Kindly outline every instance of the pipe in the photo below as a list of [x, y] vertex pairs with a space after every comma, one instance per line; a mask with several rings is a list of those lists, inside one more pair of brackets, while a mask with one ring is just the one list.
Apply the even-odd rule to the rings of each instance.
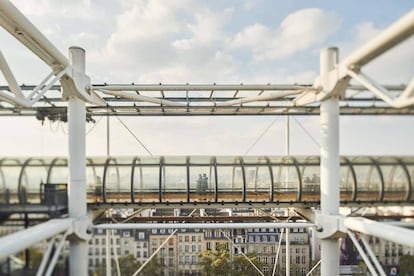
[[[339, 100], [335, 97], [331, 97], [321, 102], [320, 122], [321, 130], [321, 162], [320, 160], [321, 176], [320, 190], [321, 196], [321, 214], [327, 216], [339, 214], [340, 192], [340, 182], [339, 173], [340, 169], [339, 146]], [[338, 239], [331, 238], [321, 239], [321, 275], [339, 275], [339, 260]], [[324, 88], [329, 87], [330, 80], [329, 77], [329, 72], [334, 68], [337, 63], [338, 57], [338, 48], [326, 48], [321, 51], [320, 62], [320, 70]]]
[[343, 225], [347, 228], [364, 234], [371, 235], [384, 239], [398, 243], [410, 247], [414, 247], [414, 231], [385, 223], [378, 222], [371, 220], [363, 218], [354, 218], [348, 217], [343, 219]]
[[94, 225], [93, 228], [100, 229], [191, 229], [195, 228], [200, 229], [243, 229], [272, 228], [306, 228], [313, 227], [315, 224], [300, 222], [302, 223], [295, 222], [297, 223], [184, 223], [170, 223], [166, 224], [162, 223], [159, 224], [155, 223], [142, 223], [138, 224], [132, 223], [118, 223], [104, 224]]
[[317, 89], [309, 85], [289, 85], [267, 84], [263, 85], [259, 84], [255, 84], [247, 85], [241, 84], [237, 85], [231, 84], [227, 85], [205, 84], [196, 85], [194, 84], [152, 84], [144, 85], [134, 84], [132, 85], [93, 85], [92, 89], [100, 90], [104, 89], [110, 91], [213, 91], [234, 91], [239, 90], [246, 91], [250, 90], [251, 91], [275, 91], [279, 90], [286, 91], [286, 90], [293, 91], [303, 90], [312, 91], [317, 91]]
[[47, 64], [55, 71], [57, 65], [62, 69], [65, 68], [69, 65], [69, 61], [37, 28], [9, 1], [3, 0], [5, 1], [0, 1], [0, 24], [12, 35]]
[[51, 237], [55, 236], [55, 235], [68, 230], [72, 233], [72, 224], [75, 220], [72, 218], [67, 218], [63, 219], [54, 219], [49, 221], [29, 228], [0, 238], [0, 259], [6, 258], [7, 256], [15, 254], [33, 245]]
[[393, 47], [402, 42], [414, 34], [414, 9], [413, 9], [378, 35], [378, 36], [373, 39], [348, 56], [343, 62], [344, 65], [348, 67], [360, 67], [368, 63], [382, 54]]

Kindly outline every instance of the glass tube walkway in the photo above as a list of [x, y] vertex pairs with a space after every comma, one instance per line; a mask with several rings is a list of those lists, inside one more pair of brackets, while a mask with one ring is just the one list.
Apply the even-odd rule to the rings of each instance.
[[[86, 171], [87, 177], [88, 202], [98, 204], [122, 203], [129, 204], [176, 204], [213, 203], [217, 204], [260, 203], [294, 204], [299, 203], [320, 203], [320, 159], [316, 156], [281, 157], [273, 156], [219, 156], [215, 157], [201, 156], [161, 156], [159, 157], [104, 157], [88, 158]], [[402, 203], [414, 203], [413, 187], [414, 173], [414, 157], [341, 157], [340, 184], [341, 204]], [[68, 175], [67, 158], [5, 158], [0, 160], [0, 205], [26, 204], [41, 204], [44, 200], [47, 187], [54, 187], [55, 190], [66, 189]]]

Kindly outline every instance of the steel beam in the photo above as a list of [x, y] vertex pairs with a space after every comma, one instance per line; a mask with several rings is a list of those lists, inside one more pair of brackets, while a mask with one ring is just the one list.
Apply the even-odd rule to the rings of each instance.
[[351, 68], [355, 67], [357, 68], [363, 66], [393, 47], [402, 42], [414, 34], [414, 9], [408, 13], [382, 32], [376, 37], [360, 48], [347, 57], [343, 62], [344, 65]]
[[363, 218], [347, 217], [343, 219], [343, 224], [345, 228], [365, 234], [370, 235], [377, 237], [410, 247], [414, 247], [414, 231], [387, 223], [379, 222]]
[[18, 253], [27, 248], [46, 239], [50, 238], [60, 233], [68, 231], [72, 232], [72, 226], [75, 220], [72, 218], [68, 218], [64, 219], [54, 219], [49, 221], [9, 235], [0, 238], [0, 260], [14, 254]]

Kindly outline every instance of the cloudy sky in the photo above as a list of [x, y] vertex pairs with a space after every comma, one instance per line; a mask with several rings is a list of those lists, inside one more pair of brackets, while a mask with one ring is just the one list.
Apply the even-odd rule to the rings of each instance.
[[[268, 1], [264, 0], [204, 1], [179, 0], [169, 1], [15, 0], [14, 4], [65, 54], [71, 45], [85, 47], [87, 60], [87, 72], [93, 83], [241, 83], [312, 83], [318, 72], [320, 48], [337, 45], [343, 58], [413, 8], [408, 1]], [[284, 117], [197, 117], [185, 118], [138, 117], [122, 119], [155, 155], [166, 154], [199, 154], [208, 155], [223, 154], [244, 155], [263, 132], [272, 124], [268, 131], [247, 154], [284, 154], [285, 121]], [[341, 117], [341, 154], [351, 155], [414, 154], [411, 142], [414, 132], [412, 117]], [[0, 155], [67, 155], [67, 125], [47, 122], [43, 125], [34, 118], [10, 118], [0, 118]], [[408, 83], [414, 72], [414, 40], [411, 39], [391, 51], [367, 67], [365, 71], [384, 84]], [[1, 28], [0, 33], [0, 46], [20, 84], [38, 84], [47, 74], [49, 69]], [[291, 154], [319, 154], [319, 117], [298, 117], [291, 118]], [[147, 154], [115, 117], [111, 121], [111, 155], [142, 155]], [[100, 122], [87, 134], [87, 155], [106, 155], [106, 120], [95, 119]], [[87, 131], [94, 126], [88, 123]]]

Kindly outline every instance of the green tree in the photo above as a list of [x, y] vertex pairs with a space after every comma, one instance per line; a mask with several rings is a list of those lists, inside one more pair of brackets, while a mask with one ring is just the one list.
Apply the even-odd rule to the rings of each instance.
[[230, 258], [230, 252], [226, 248], [225, 244], [219, 243], [215, 251], [206, 250], [199, 255], [200, 259], [199, 265], [202, 269], [204, 275], [208, 276], [213, 275], [231, 275], [232, 272]]
[[141, 265], [139, 261], [138, 262], [134, 256], [135, 255], [130, 254], [130, 255], [123, 256], [119, 258], [119, 264], [121, 275], [133, 275], [135, 272], [140, 266]]
[[[160, 262], [160, 260], [156, 257], [158, 256], [154, 256], [151, 260], [144, 268], [140, 273], [139, 275], [150, 275], [157, 276], [162, 275], [162, 273], [165, 267], [164, 263]], [[134, 271], [135, 272], [142, 264], [141, 265], [138, 261], [139, 265]]]
[[[245, 257], [241, 255], [236, 256], [233, 258], [232, 267], [233, 272], [232, 270], [233, 275], [244, 276], [256, 275], [260, 275], [260, 274], [257, 270], [249, 261], [250, 260], [260, 271], [263, 271], [263, 267], [264, 263], [257, 258], [257, 253], [255, 252], [249, 252], [251, 253], [247, 253]], [[247, 257], [249, 260], [245, 258]]]
[[404, 255], [400, 257], [399, 266], [399, 275], [404, 276], [414, 276], [414, 256], [410, 255]]

